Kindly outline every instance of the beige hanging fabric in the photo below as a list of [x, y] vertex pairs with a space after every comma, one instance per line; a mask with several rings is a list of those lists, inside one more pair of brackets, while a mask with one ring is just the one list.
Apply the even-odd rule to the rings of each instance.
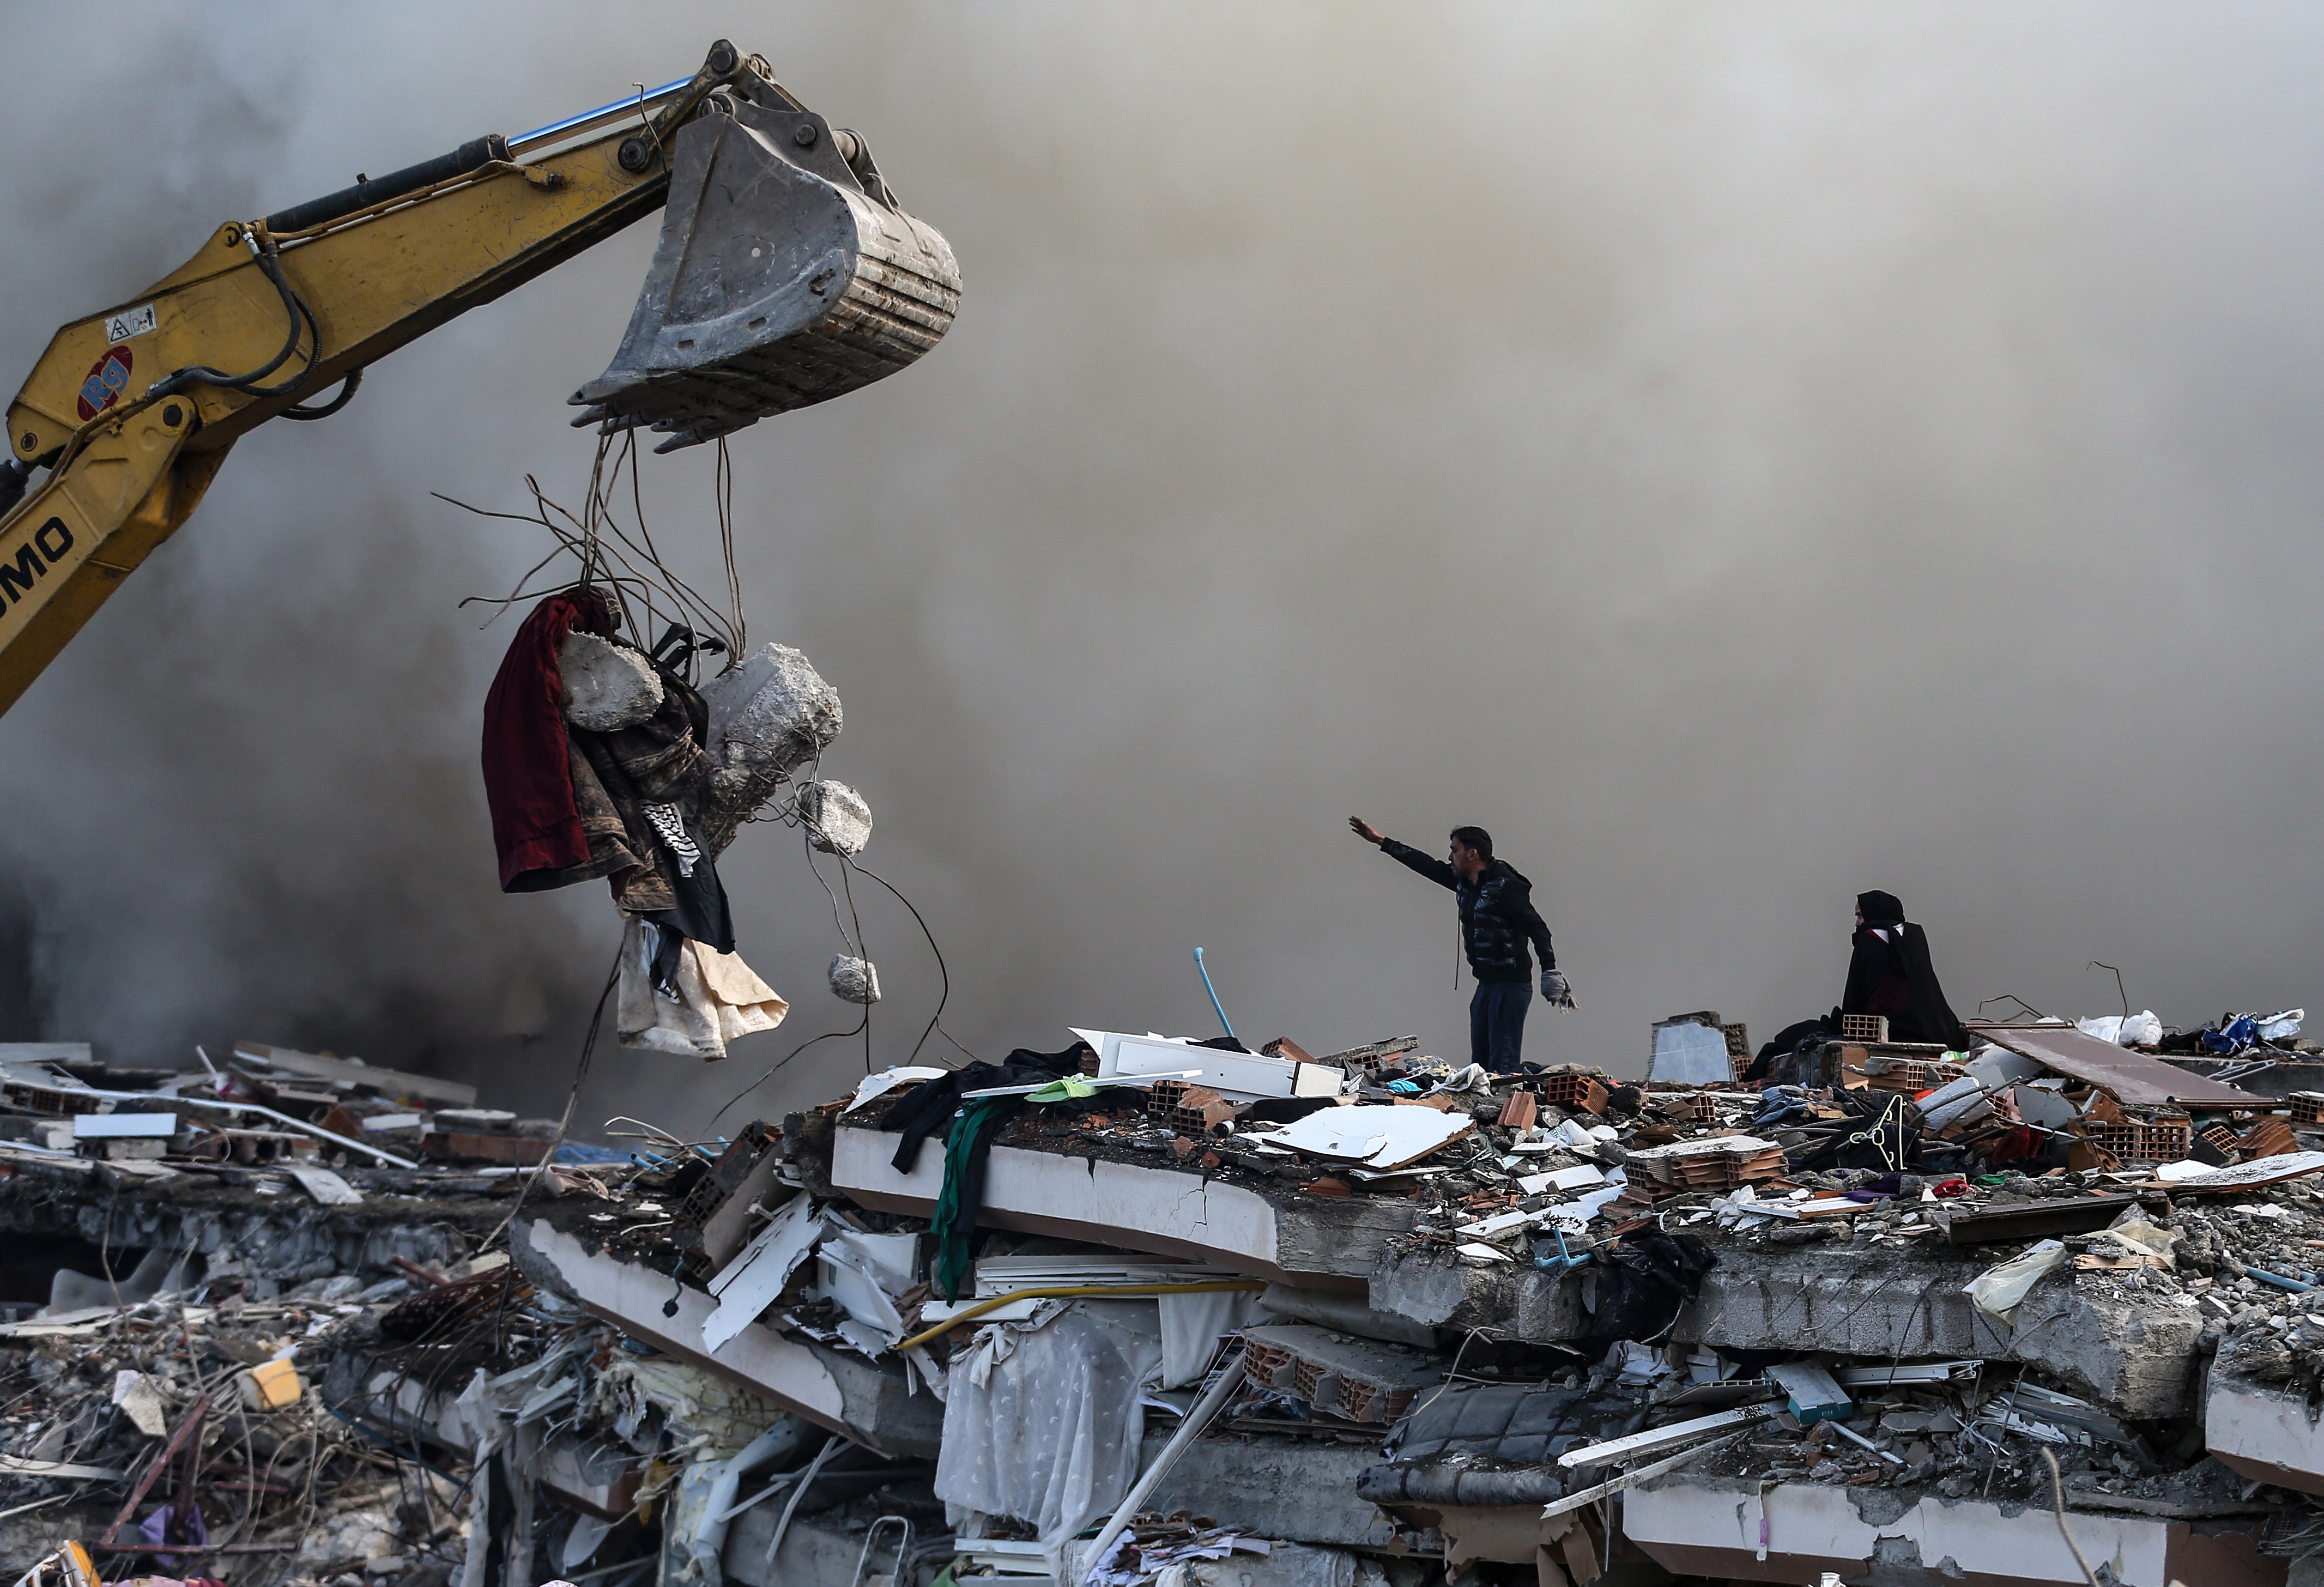
[[722, 954], [692, 939], [683, 944], [671, 981], [678, 1001], [661, 995], [653, 985], [648, 923], [632, 916], [626, 923], [617, 997], [617, 1033], [620, 1045], [628, 1048], [694, 1056], [709, 1062], [724, 1058], [728, 1043], [742, 1035], [776, 1028], [788, 1012], [788, 1003], [762, 982], [737, 955]]

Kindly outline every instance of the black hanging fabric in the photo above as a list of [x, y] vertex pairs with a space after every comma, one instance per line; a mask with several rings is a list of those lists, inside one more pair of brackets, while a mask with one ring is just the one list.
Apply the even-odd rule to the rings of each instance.
[[1698, 1294], [1704, 1277], [1716, 1263], [1716, 1256], [1703, 1240], [1692, 1234], [1644, 1232], [1598, 1255], [1585, 1273], [1591, 1326], [1583, 1348], [1597, 1355], [1619, 1342], [1657, 1342], [1667, 1333], [1685, 1305]]

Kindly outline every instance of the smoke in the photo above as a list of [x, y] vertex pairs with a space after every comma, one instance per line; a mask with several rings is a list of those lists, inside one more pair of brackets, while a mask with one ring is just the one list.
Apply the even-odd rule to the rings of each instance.
[[[2174, 1023], [2310, 997], [2324, 849], [2316, 843], [2318, 510], [2319, 106], [2299, 76], [2324, 26], [2310, 10], [2126, 7], [792, 7], [211, 8], [178, 4], [124, 16], [19, 7], [5, 254], [13, 286], [0, 366], [29, 367], [53, 324], [134, 297], [218, 223], [689, 71], [715, 35], [764, 52], [807, 104], [866, 133], [902, 198], [952, 238], [968, 282], [957, 328], [921, 365], [862, 393], [747, 431], [733, 443], [752, 635], [800, 646], [844, 695], [849, 724], [825, 770], [865, 790], [880, 824], [866, 859], [920, 906], [950, 967], [946, 1029], [981, 1055], [1062, 1045], [1067, 1024], [1208, 1034], [1198, 943], [1240, 1033], [1323, 1048], [1409, 1030], [1457, 1056], [1466, 1036], [1449, 900], [1345, 833], [1355, 813], [1426, 849], [1474, 821], [1534, 880], [1581, 1008], [1533, 1013], [1527, 1056], [1639, 1070], [1652, 1019], [1711, 1006], [1765, 1034], [1837, 1001], [1853, 893], [1887, 888], [1925, 925], [1957, 1008], [2009, 992], [2058, 1014], [2112, 1011], [2114, 981]], [[394, 355], [343, 417], [245, 439], [190, 525], [132, 580], [0, 726], [6, 872], [29, 918], [32, 975], [5, 1003], [21, 1028], [158, 1063], [240, 1034], [463, 1074], [529, 1112], [558, 1107], [616, 933], [602, 894], [499, 895], [474, 759], [481, 694], [512, 627], [456, 600], [503, 589], [546, 546], [430, 499], [516, 506], [524, 473], [576, 499], [590, 455], [562, 401], [611, 355], [653, 241], [648, 224]], [[686, 1131], [802, 1039], [855, 1020], [822, 988], [835, 914], [786, 830], [754, 828], [724, 864], [747, 957], [798, 1009], [715, 1070], [601, 1049], [581, 1118], [632, 1112]], [[933, 1010], [938, 969], [908, 914], [860, 877], [851, 893], [883, 983], [870, 1053], [900, 1062]], [[715, 586], [707, 455], [650, 461], [648, 505], [690, 577]], [[811, 1047], [720, 1126], [830, 1095], [866, 1062], [862, 1038]]]

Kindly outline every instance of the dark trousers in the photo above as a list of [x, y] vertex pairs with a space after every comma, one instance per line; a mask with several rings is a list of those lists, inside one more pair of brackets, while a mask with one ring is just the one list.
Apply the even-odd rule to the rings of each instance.
[[1518, 1069], [1523, 1029], [1532, 989], [1529, 982], [1478, 983], [1471, 1004], [1471, 1061], [1495, 1073], [1514, 1073]]

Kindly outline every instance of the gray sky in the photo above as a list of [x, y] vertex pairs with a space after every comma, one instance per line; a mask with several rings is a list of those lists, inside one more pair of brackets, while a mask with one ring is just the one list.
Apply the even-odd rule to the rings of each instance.
[[[134, 298], [217, 224], [688, 72], [720, 33], [764, 54], [807, 104], [867, 135], [904, 202], [951, 237], [968, 286], [953, 336], [901, 377], [735, 440], [752, 636], [799, 645], [844, 696], [848, 724], [825, 769], [865, 790], [880, 824], [866, 859], [920, 905], [951, 964], [950, 1030], [981, 1055], [1061, 1045], [1068, 1024], [1210, 1034], [1197, 943], [1242, 1034], [1324, 1047], [1411, 1030], [1449, 1056], [1466, 1044], [1450, 900], [1345, 833], [1351, 812], [1425, 848], [1473, 820], [1532, 878], [1582, 1006], [1534, 1012], [1526, 1056], [1639, 1069], [1652, 1019], [1710, 1006], [1766, 1035], [1837, 1001], [1853, 893], [1887, 888], [1926, 926], [1956, 1008], [2009, 992], [2061, 1014], [2114, 1011], [2105, 959], [2169, 1022], [2324, 997], [2316, 983], [2319, 505], [2319, 15], [2305, 6], [151, 6], [131, 14], [32, 5], [12, 11], [14, 172], [0, 187], [12, 293], [0, 366], [27, 368], [56, 323]], [[617, 931], [602, 891], [500, 896], [475, 762], [481, 697], [512, 629], [456, 602], [503, 587], [544, 548], [430, 497], [515, 506], [526, 472], [577, 499], [591, 454], [563, 400], [611, 356], [655, 235], [650, 223], [389, 359], [343, 417], [245, 439], [199, 511], [0, 724], [4, 875], [32, 928], [39, 1031], [160, 1063], [241, 1034], [471, 1075], [508, 1106], [554, 1111]], [[602, 1049], [582, 1119], [637, 1112], [684, 1131], [802, 1038], [852, 1020], [823, 987], [832, 913], [788, 833], [757, 828], [724, 863], [746, 956], [797, 1008], [716, 1069]], [[873, 1052], [900, 1060], [935, 999], [935, 964], [900, 909], [858, 894], [885, 986]], [[649, 466], [656, 526], [710, 575], [709, 457], [697, 451]], [[862, 1048], [816, 1047], [727, 1121], [827, 1096], [863, 1066]]]

